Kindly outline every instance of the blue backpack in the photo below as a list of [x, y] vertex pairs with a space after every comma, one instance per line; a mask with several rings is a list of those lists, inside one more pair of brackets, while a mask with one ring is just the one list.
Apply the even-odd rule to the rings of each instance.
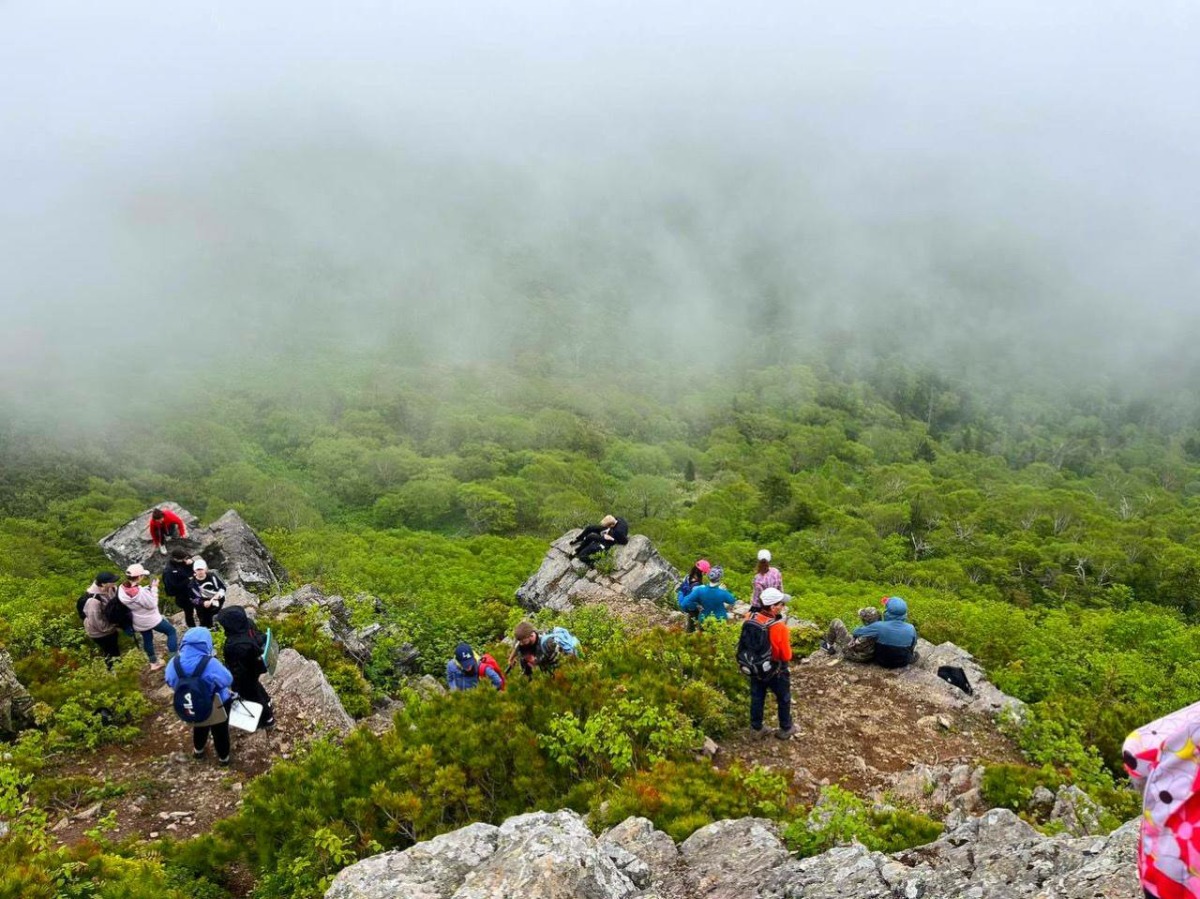
[[581, 645], [579, 640], [566, 629], [562, 627], [555, 627], [548, 632], [547, 636], [553, 639], [557, 647], [559, 652], [577, 656]]
[[212, 657], [207, 655], [190, 675], [185, 674], [178, 654], [173, 661], [177, 678], [173, 703], [176, 714], [181, 720], [190, 725], [199, 725], [212, 715], [214, 690], [202, 680], [202, 675]]

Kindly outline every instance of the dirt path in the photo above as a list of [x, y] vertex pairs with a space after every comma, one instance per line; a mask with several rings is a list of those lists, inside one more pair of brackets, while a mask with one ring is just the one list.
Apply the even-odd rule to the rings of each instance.
[[[891, 776], [919, 764], [929, 765], [984, 762], [1022, 762], [1017, 746], [999, 732], [990, 718], [962, 711], [950, 711], [927, 700], [876, 667], [839, 661], [821, 654], [791, 663], [794, 735], [791, 741], [757, 737], [747, 727], [726, 739], [715, 759], [722, 768], [736, 761], [745, 766], [761, 765], [783, 771], [792, 776], [796, 797], [812, 802], [822, 785], [834, 783], [864, 796], [891, 785]], [[774, 699], [768, 695], [765, 725], [777, 724]]]

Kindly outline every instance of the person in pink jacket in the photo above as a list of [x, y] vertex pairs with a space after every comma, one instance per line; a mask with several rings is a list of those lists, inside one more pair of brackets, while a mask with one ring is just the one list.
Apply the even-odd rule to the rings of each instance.
[[119, 589], [120, 601], [130, 609], [133, 619], [133, 629], [141, 635], [145, 652], [151, 664], [151, 670], [160, 670], [167, 663], [158, 661], [154, 645], [154, 632], [166, 634], [168, 654], [174, 654], [178, 648], [177, 628], [159, 612], [157, 577], [147, 587], [144, 582], [150, 573], [143, 565], [135, 563], [126, 569], [126, 579]]

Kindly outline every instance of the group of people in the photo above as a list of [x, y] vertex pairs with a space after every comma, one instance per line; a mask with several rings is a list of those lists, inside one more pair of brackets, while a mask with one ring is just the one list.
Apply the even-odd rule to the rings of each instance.
[[[76, 605], [86, 635], [96, 644], [109, 668], [120, 654], [120, 633], [140, 640], [153, 672], [166, 668], [165, 680], [175, 690], [184, 679], [196, 678], [210, 690], [215, 704], [210, 718], [192, 727], [195, 758], [203, 759], [211, 736], [220, 764], [229, 765], [231, 744], [227, 712], [234, 696], [263, 705], [258, 724], [259, 730], [275, 727], [274, 711], [268, 694], [258, 678], [268, 670], [263, 655], [265, 642], [241, 606], [225, 607], [227, 588], [224, 580], [199, 556], [190, 556], [185, 549], [176, 546], [163, 570], [162, 587], [183, 614], [188, 628], [180, 642], [177, 628], [160, 609], [159, 581], [141, 562], [128, 565], [122, 578], [111, 572], [99, 572]], [[167, 554], [167, 541], [186, 538], [186, 524], [169, 509], [155, 509], [149, 523], [150, 540], [159, 553]], [[211, 629], [216, 625], [225, 632], [224, 663], [216, 659]], [[154, 634], [164, 634], [170, 662], [157, 658]]]
[[503, 691], [507, 684], [507, 675], [518, 662], [526, 677], [532, 677], [535, 671], [553, 672], [565, 658], [577, 658], [583, 653], [580, 641], [564, 627], [559, 626], [540, 633], [532, 622], [523, 621], [514, 629], [512, 646], [505, 669], [501, 670], [496, 660], [489, 654], [477, 655], [469, 643], [463, 642], [457, 645], [453, 658], [447, 662], [446, 677], [448, 688], [452, 691], [470, 690], [486, 682], [498, 691]]

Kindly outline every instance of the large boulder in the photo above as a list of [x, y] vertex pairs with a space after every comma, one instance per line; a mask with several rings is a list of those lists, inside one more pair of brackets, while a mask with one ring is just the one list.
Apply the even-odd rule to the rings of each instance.
[[354, 720], [346, 711], [318, 663], [308, 659], [293, 649], [287, 648], [280, 652], [275, 673], [267, 677], [265, 685], [276, 706], [286, 705], [296, 717], [312, 725], [313, 729], [340, 734], [348, 733], [354, 726]]
[[[623, 872], [640, 887], [646, 887], [648, 883], [661, 881], [674, 867], [680, 859], [679, 851], [670, 836], [656, 829], [651, 821], [642, 817], [630, 817], [601, 835], [600, 844]], [[642, 864], [640, 868], [629, 862], [626, 856], [630, 856]]]
[[[252, 589], [269, 587], [287, 579], [287, 572], [274, 559], [253, 530], [235, 510], [229, 510], [209, 527], [201, 527], [198, 518], [174, 502], [167, 502], [153, 508], [168, 508], [183, 518], [188, 530], [188, 536], [171, 544], [185, 549], [192, 555], [200, 556], [229, 583]], [[168, 557], [157, 552], [149, 537], [150, 508], [101, 539], [99, 544], [106, 556], [122, 569], [139, 562], [152, 572], [160, 573]]]
[[35, 724], [33, 712], [34, 701], [26, 689], [20, 682], [16, 675], [11, 657], [7, 651], [0, 649], [0, 737], [8, 738], [14, 736], [22, 730]]
[[645, 535], [632, 535], [626, 545], [617, 547], [612, 552], [614, 566], [611, 574], [603, 574], [575, 558], [571, 542], [580, 530], [572, 530], [553, 542], [539, 569], [516, 592], [517, 599], [526, 608], [535, 611], [545, 609], [564, 612], [585, 604], [605, 604], [618, 608], [632, 601], [654, 602], [671, 593], [681, 576], [657, 551]]
[[500, 830], [497, 826], [481, 823], [476, 823], [453, 832], [439, 836], [403, 851], [391, 851], [365, 859], [341, 871], [326, 893], [326, 899], [390, 899], [395, 896], [410, 899], [448, 899], [475, 869], [479, 867], [496, 852]]

